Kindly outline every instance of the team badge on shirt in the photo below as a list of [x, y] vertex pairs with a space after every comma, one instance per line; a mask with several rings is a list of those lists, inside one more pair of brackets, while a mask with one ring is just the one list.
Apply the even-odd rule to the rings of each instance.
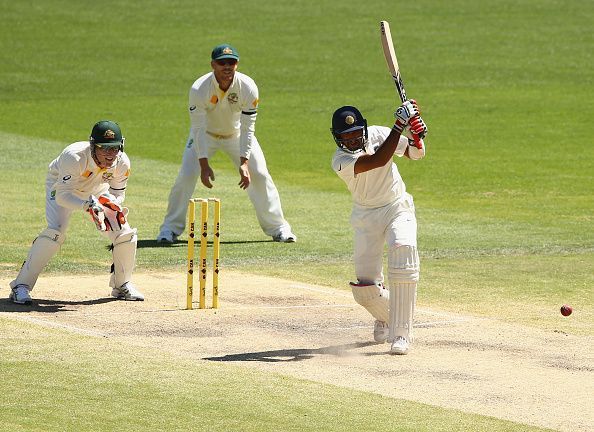
[[113, 177], [113, 173], [111, 172], [104, 172], [102, 175], [102, 179], [107, 182], [108, 181]]
[[239, 98], [237, 93], [230, 93], [227, 97], [227, 99], [230, 104], [234, 104], [238, 102]]

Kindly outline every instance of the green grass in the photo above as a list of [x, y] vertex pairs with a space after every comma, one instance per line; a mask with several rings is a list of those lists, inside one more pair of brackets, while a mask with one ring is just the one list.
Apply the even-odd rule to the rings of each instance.
[[42, 336], [35, 326], [0, 318], [0, 325], [9, 337], [0, 338], [0, 366], [3, 372], [0, 431], [78, 431], [82, 430], [105, 431], [173, 430], [228, 431], [234, 430], [249, 431], [373, 431], [541, 431], [545, 429], [526, 426], [511, 422], [394, 399], [359, 391], [271, 374], [264, 374], [244, 368], [178, 357], [144, 348], [125, 346], [107, 339], [67, 335], [62, 331], [46, 329]]
[[[397, 101], [379, 44], [379, 20], [389, 20], [409, 96], [417, 98], [429, 127], [428, 156], [422, 162], [396, 161], [417, 206], [422, 267], [419, 305], [505, 319], [542, 328], [592, 336], [594, 332], [594, 229], [594, 147], [590, 145], [594, 112], [593, 33], [586, 30], [594, 19], [594, 3], [539, 0], [481, 2], [424, 0], [390, 6], [377, 0], [367, 1], [364, 8], [328, 1], [226, 2], [224, 7], [179, 0], [137, 2], [127, 1], [78, 2], [53, 0], [42, 2], [0, 0], [3, 16], [0, 38], [0, 185], [3, 190], [0, 215], [0, 272], [13, 276], [26, 255], [31, 242], [44, 226], [44, 182], [46, 166], [67, 144], [87, 137], [94, 122], [108, 117], [121, 123], [133, 167], [128, 196], [131, 223], [139, 229], [138, 270], [165, 269], [184, 271], [185, 247], [157, 248], [153, 242], [164, 214], [167, 195], [177, 172], [188, 127], [186, 102], [189, 85], [209, 68], [210, 49], [224, 40], [236, 46], [241, 55], [240, 69], [256, 79], [262, 96], [256, 132], [281, 195], [285, 213], [300, 240], [294, 245], [275, 244], [261, 233], [246, 195], [236, 187], [237, 175], [223, 157], [214, 158], [217, 179], [214, 191], [196, 190], [196, 195], [217, 195], [223, 199], [222, 232], [222, 267], [342, 288], [353, 278], [349, 192], [329, 168], [334, 145], [328, 130], [332, 111], [341, 104], [357, 104], [371, 124], [390, 125]], [[109, 258], [103, 241], [82, 214], [74, 214], [65, 245], [48, 267], [48, 273], [107, 273]], [[561, 322], [558, 307], [569, 302], [576, 312]], [[241, 416], [244, 430], [258, 423]], [[60, 367], [51, 372], [61, 377]]]

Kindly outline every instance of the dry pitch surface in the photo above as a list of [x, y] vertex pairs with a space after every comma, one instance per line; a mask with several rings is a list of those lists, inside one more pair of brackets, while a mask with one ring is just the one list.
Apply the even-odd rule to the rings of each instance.
[[[356, 304], [348, 291], [272, 278], [225, 272], [221, 276], [220, 309], [185, 311], [185, 274], [179, 273], [136, 273], [135, 282], [146, 295], [146, 302], [128, 302], [109, 300], [104, 277], [58, 277], [42, 276], [34, 292], [34, 304], [29, 307], [13, 305], [4, 299], [0, 300], [0, 316], [95, 337], [108, 337], [123, 343], [165, 351], [174, 355], [204, 361], [230, 362], [266, 372], [277, 373], [376, 393], [388, 396], [565, 431], [594, 431], [594, 412], [591, 405], [594, 392], [594, 339], [504, 323], [497, 320], [453, 314], [419, 307], [415, 317], [415, 342], [409, 356], [394, 356], [387, 354], [389, 345], [372, 343], [372, 320], [365, 310]], [[6, 288], [10, 280], [2, 279], [0, 283]]]

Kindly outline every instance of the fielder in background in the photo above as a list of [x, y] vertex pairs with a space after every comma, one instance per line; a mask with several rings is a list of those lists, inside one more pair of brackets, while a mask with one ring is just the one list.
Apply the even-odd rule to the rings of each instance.
[[[351, 223], [354, 230], [354, 258], [357, 283], [351, 282], [351, 289], [355, 300], [375, 317], [374, 336], [375, 342], [391, 342], [390, 352], [394, 354], [407, 354], [412, 340], [412, 327], [419, 273], [419, 259], [417, 249], [417, 225], [412, 195], [406, 192], [405, 185], [392, 158], [394, 154], [415, 160], [421, 158], [424, 153], [424, 145], [421, 140], [422, 149], [417, 148], [412, 140], [401, 134], [412, 132], [424, 137], [427, 127], [421, 118], [415, 101], [411, 100], [402, 104], [395, 113], [396, 121], [393, 127], [369, 126], [358, 109], [352, 106], [344, 106], [334, 112], [331, 131], [338, 147], [332, 159], [332, 168], [346, 184], [353, 197]], [[384, 242], [388, 248], [388, 274], [389, 290], [384, 288], [383, 264]]]
[[225, 152], [239, 170], [239, 187], [246, 190], [255, 210], [259, 223], [264, 233], [279, 242], [293, 242], [297, 240], [283, 214], [279, 194], [271, 176], [268, 171], [264, 155], [255, 135], [255, 125], [259, 100], [258, 89], [254, 81], [248, 76], [237, 71], [239, 55], [231, 45], [223, 44], [215, 47], [211, 54], [211, 63], [212, 71], [198, 78], [191, 87], [189, 94], [189, 111], [191, 126], [188, 140], [183, 155], [181, 168], [169, 196], [167, 212], [156, 241], [165, 244], [173, 244], [184, 230], [189, 200], [192, 196], [199, 176], [203, 185], [211, 189], [215, 176], [209, 161], [219, 149]]
[[100, 121], [93, 126], [89, 141], [76, 142], [66, 147], [60, 155], [50, 163], [46, 181], [46, 214], [47, 226], [34, 241], [27, 258], [15, 280], [10, 283], [11, 290], [10, 299], [16, 304], [32, 304], [30, 293], [36, 283], [39, 275], [52, 257], [56, 254], [63, 243], [72, 212], [79, 209], [88, 212], [100, 233], [112, 242], [113, 263], [110, 284], [113, 297], [126, 300], [144, 300], [144, 296], [134, 287], [131, 281], [135, 260], [137, 240], [136, 229], [130, 228], [127, 219], [128, 209], [122, 206], [125, 196], [125, 191], [130, 171], [130, 160], [124, 152], [124, 140], [119, 126], [111, 121]]

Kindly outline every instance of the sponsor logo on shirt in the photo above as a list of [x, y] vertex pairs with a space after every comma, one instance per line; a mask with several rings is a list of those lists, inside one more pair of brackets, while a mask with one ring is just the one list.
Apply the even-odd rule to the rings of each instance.
[[72, 177], [71, 175], [67, 175], [63, 177], [62, 182], [65, 183], [71, 179]]
[[190, 106], [189, 109], [190, 112], [193, 112], [196, 108], [195, 104], [194, 106]]

